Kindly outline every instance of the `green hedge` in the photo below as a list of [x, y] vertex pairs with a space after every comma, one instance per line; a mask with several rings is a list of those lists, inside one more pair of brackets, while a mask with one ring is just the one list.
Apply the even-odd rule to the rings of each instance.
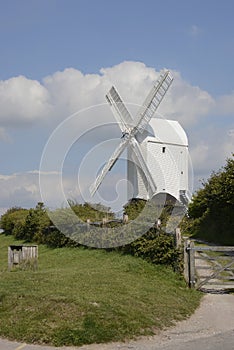
[[[17, 239], [25, 240], [27, 242], [33, 242], [46, 245], [53, 248], [59, 248], [67, 246], [80, 246], [80, 244], [69, 238], [69, 233], [67, 236], [60, 232], [52, 223], [44, 207], [43, 203], [38, 203], [35, 209], [31, 209], [13, 208], [7, 211], [2, 217], [0, 223], [1, 227], [7, 235], [11, 234]], [[181, 267], [181, 252], [175, 246], [174, 235], [165, 234], [162, 230], [160, 230], [155, 227], [151, 228], [148, 232], [141, 236], [141, 229], [138, 224], [139, 238], [131, 243], [120, 247], [106, 249], [109, 250], [116, 250], [125, 254], [130, 254], [144, 259], [153, 264], [161, 264], [170, 266], [175, 270], [179, 271]], [[113, 247], [118, 240], [118, 234], [128, 234], [130, 239], [134, 236], [130, 225], [127, 231], [123, 230], [129, 226], [122, 225], [118, 223], [123, 229], [114, 231], [110, 228], [104, 232], [102, 239], [106, 241], [106, 246]], [[135, 217], [145, 204], [146, 202], [134, 200], [130, 206], [126, 207], [126, 211], [130, 217]], [[83, 235], [83, 242], [87, 241], [87, 245], [94, 240], [95, 247], [95, 228], [89, 232], [80, 231]], [[82, 215], [85, 218], [85, 207], [90, 215], [91, 210], [89, 205], [81, 205]], [[60, 219], [66, 209], [62, 209], [58, 212]], [[162, 226], [167, 217], [164, 212]], [[75, 208], [77, 212], [79, 207], [77, 204]], [[99, 239], [99, 230], [96, 235]], [[79, 231], [76, 235], [79, 237]], [[98, 214], [95, 211], [95, 216]]]

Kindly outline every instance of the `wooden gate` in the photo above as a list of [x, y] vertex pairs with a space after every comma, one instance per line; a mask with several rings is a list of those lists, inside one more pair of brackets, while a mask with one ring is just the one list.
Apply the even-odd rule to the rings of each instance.
[[234, 246], [212, 246], [196, 243], [193, 241], [186, 241], [185, 248], [185, 277], [190, 287], [200, 290], [209, 292], [230, 291], [234, 291]]

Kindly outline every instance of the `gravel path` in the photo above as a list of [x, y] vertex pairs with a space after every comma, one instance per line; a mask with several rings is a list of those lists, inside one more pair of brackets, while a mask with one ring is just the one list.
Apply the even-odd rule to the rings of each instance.
[[[234, 333], [234, 294], [206, 294], [203, 298], [200, 306], [192, 316], [187, 320], [179, 322], [173, 327], [161, 332], [157, 335], [148, 338], [144, 337], [136, 341], [132, 341], [127, 343], [115, 343], [83, 346], [78, 348], [70, 347], [54, 348], [46, 346], [29, 345], [10, 342], [4, 340], [0, 340], [0, 350], [50, 350], [54, 349], [59, 350], [73, 350], [77, 349], [82, 350], [125, 350], [129, 349], [134, 350], [166, 350], [187, 349], [189, 342], [189, 348], [192, 350], [194, 345], [194, 349], [199, 349], [202, 343], [202, 349], [216, 349], [216, 345], [227, 344], [222, 349], [233, 349]], [[204, 344], [208, 344], [208, 347], [204, 347]]]

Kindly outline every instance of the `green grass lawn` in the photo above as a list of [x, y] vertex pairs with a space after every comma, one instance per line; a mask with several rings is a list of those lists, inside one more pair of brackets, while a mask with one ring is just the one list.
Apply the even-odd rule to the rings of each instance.
[[15, 269], [14, 271], [7, 271], [7, 249], [8, 245], [19, 242], [8, 236], [0, 235], [0, 336], [31, 343], [45, 343], [58, 346], [67, 345], [77, 345], [125, 340], [136, 336], [153, 334], [157, 330], [171, 325], [176, 320], [180, 320], [191, 314], [199, 304], [201, 296], [198, 292], [188, 289], [183, 279], [168, 268], [161, 266], [154, 266], [138, 258], [106, 251], [74, 248], [51, 249], [39, 245], [39, 266], [37, 271]]

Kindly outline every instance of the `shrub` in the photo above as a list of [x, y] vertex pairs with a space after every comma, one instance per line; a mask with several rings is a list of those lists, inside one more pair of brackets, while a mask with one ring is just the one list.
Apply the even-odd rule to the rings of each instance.
[[138, 256], [151, 263], [156, 264], [161, 264], [165, 265], [170, 266], [176, 271], [180, 271], [182, 267], [181, 265], [182, 259], [182, 252], [175, 247], [175, 239], [174, 235], [167, 234], [162, 231], [152, 227], [149, 231], [132, 243], [121, 248], [124, 253], [128, 253], [134, 256]]

